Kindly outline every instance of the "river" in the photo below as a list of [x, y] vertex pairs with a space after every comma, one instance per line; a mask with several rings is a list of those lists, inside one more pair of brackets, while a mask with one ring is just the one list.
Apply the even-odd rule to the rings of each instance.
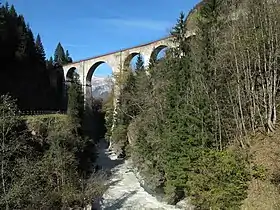
[[101, 140], [99, 147], [99, 156], [97, 160], [97, 164], [103, 167], [103, 169], [108, 170], [112, 173], [108, 181], [109, 187], [100, 200], [97, 209], [112, 210], [160, 210], [166, 210], [187, 209], [173, 206], [159, 201], [154, 197], [144, 190], [132, 169], [132, 162], [129, 160], [122, 160], [118, 159], [116, 154], [110, 151], [106, 147], [106, 142]]

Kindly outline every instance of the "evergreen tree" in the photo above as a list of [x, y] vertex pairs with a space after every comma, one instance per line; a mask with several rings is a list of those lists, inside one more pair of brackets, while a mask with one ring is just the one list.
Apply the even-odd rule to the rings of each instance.
[[21, 24], [21, 27], [18, 28], [18, 43], [19, 41], [16, 52], [16, 56], [20, 59], [26, 58], [27, 54], [26, 53], [27, 38], [28, 40], [27, 33], [27, 27], [26, 27], [24, 19], [22, 15], [20, 15], [19, 18], [18, 18]]
[[67, 60], [66, 57], [64, 49], [61, 44], [60, 42], [59, 42], [55, 50], [54, 57], [54, 62], [59, 64], [61, 65], [65, 64], [66, 60]]
[[53, 57], [51, 56], [49, 60], [50, 64], [53, 64], [54, 60], [53, 62]]
[[72, 58], [71, 58], [68, 50], [66, 50], [66, 59], [67, 63], [72, 63], [73, 62]]
[[55, 50], [54, 57], [54, 62], [60, 65], [64, 65], [65, 64], [70, 63], [72, 62], [72, 58], [71, 58], [68, 50], [66, 50], [66, 53], [63, 47], [60, 42], [59, 42]]
[[42, 43], [40, 35], [38, 34], [36, 38], [35, 44], [36, 50], [40, 60], [41, 60], [42, 63], [45, 63], [45, 59], [46, 60], [44, 48]]
[[6, 5], [0, 8], [0, 58], [2, 62], [0, 82], [0, 94], [10, 93], [12, 97], [16, 98], [19, 109], [42, 109], [40, 108], [48, 109], [51, 100], [47, 97], [51, 96], [46, 93], [50, 91], [49, 76], [47, 71], [46, 73], [45, 56], [44, 50], [39, 35], [37, 38], [36, 43], [31, 29], [26, 23], [22, 15], [18, 15], [14, 7]]
[[13, 17], [17, 17], [17, 15], [14, 5], [12, 5], [9, 10], [10, 15]]
[[46, 60], [46, 68], [48, 71], [53, 69], [54, 67], [54, 63], [52, 55], [50, 58]]
[[187, 39], [186, 35], [188, 30], [187, 30], [185, 22], [186, 22], [186, 18], [184, 13], [182, 12], [181, 11], [179, 18], [178, 17], [177, 23], [173, 28], [171, 32], [171, 35], [174, 36], [176, 44], [177, 43], [178, 43], [179, 51], [181, 54], [185, 55], [188, 51]]
[[80, 128], [81, 124], [81, 121], [83, 117], [84, 109], [84, 99], [83, 95], [82, 86], [80, 83], [79, 77], [77, 73], [74, 72], [73, 79], [68, 90], [68, 100], [67, 113], [70, 118], [71, 122], [78, 128]]
[[144, 71], [144, 62], [142, 56], [139, 54], [138, 54], [135, 66], [135, 72]]

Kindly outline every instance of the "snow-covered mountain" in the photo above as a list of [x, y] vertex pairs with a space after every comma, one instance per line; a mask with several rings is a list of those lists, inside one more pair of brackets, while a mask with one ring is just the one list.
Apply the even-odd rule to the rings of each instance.
[[95, 98], [103, 98], [101, 99], [106, 100], [111, 92], [112, 90], [113, 84], [112, 77], [109, 76], [105, 77], [99, 77], [93, 76], [92, 79], [92, 96]]

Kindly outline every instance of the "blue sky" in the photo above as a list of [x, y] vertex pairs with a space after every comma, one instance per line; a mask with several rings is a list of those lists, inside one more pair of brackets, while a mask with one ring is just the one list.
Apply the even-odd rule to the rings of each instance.
[[14, 4], [18, 13], [23, 14], [26, 20], [30, 25], [35, 35], [40, 33], [46, 53], [47, 57], [53, 55], [54, 50], [58, 42], [61, 42], [64, 48], [68, 49], [74, 61], [133, 46], [158, 39], [167, 35], [172, 27], [175, 23], [181, 11], [188, 13], [200, 0], [143, 0], [139, 1], [127, 0], [81, 0], [77, 1], [71, 0], [8, 0], [9, 4]]

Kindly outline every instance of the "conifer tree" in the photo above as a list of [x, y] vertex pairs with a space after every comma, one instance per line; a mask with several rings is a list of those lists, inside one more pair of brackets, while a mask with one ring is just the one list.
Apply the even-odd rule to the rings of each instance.
[[36, 38], [35, 44], [36, 50], [40, 60], [41, 60], [42, 63], [45, 63], [45, 58], [46, 60], [44, 48], [42, 43], [40, 35], [38, 34]]
[[143, 71], [144, 69], [144, 62], [142, 56], [139, 54], [137, 57], [136, 63], [135, 66], [135, 72]]
[[18, 32], [18, 44], [16, 52], [16, 56], [21, 59], [26, 56], [26, 49], [28, 36], [27, 33], [27, 27], [26, 27], [24, 19], [22, 15], [20, 15], [19, 18], [18, 18], [21, 23], [21, 27], [19, 27]]
[[17, 13], [15, 9], [14, 5], [12, 5], [9, 10], [10, 15], [13, 17], [17, 17]]
[[72, 58], [71, 58], [68, 50], [66, 50], [66, 59], [67, 63], [72, 63], [73, 62]]
[[59, 42], [55, 50], [54, 57], [54, 62], [59, 64], [62, 65], [65, 63], [66, 59], [66, 57], [64, 49], [61, 44], [60, 42]]
[[54, 60], [53, 62], [53, 57], [51, 56], [49, 60], [50, 64], [53, 64]]
[[67, 113], [71, 120], [73, 124], [77, 126], [77, 128], [79, 128], [81, 124], [82, 116], [83, 118], [84, 108], [84, 99], [83, 94], [82, 87], [80, 83], [78, 74], [74, 72], [73, 79], [68, 90], [68, 104]]
[[174, 41], [179, 44], [178, 45], [181, 54], [182, 53], [184, 55], [187, 53], [188, 49], [187, 43], [187, 39], [186, 35], [188, 30], [187, 29], [185, 22], [186, 22], [186, 18], [184, 13], [182, 12], [181, 11], [179, 18], [177, 19], [177, 23], [173, 28], [171, 32], [171, 35], [174, 36], [175, 40]]
[[0, 95], [10, 93], [15, 98], [17, 98], [17, 104], [19, 108], [23, 110], [26, 109], [30, 110], [45, 107], [48, 109], [47, 107], [51, 100], [46, 103], [46, 92], [50, 91], [49, 78], [49, 72], [46, 73], [45, 54], [40, 36], [36, 37], [36, 43], [31, 29], [26, 23], [23, 16], [17, 14], [14, 6], [10, 6], [7, 4], [0, 8], [0, 58], [2, 62], [0, 82]]
[[53, 69], [54, 65], [53, 57], [51, 56], [50, 58], [46, 60], [46, 69], [48, 70]]

